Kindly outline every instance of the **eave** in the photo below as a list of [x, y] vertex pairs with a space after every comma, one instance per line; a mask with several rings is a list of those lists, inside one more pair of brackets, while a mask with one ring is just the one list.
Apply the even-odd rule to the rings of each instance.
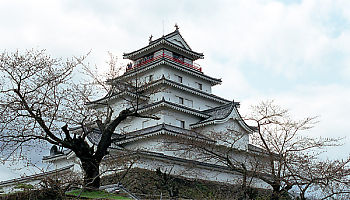
[[154, 81], [149, 84], [148, 84], [141, 88], [143, 90], [149, 89], [149, 88], [157, 86], [163, 84], [165, 84], [181, 90], [184, 91], [203, 97], [207, 98], [208, 99], [213, 100], [220, 103], [228, 103], [232, 101], [230, 101], [220, 97], [213, 94], [207, 93], [201, 90], [196, 89], [185, 85], [171, 80], [166, 78], [163, 76], [161, 79]]
[[186, 41], [182, 36], [180, 33], [181, 32], [177, 29], [172, 32], [167, 34], [168, 35], [162, 36], [162, 37], [152, 41], [150, 41], [150, 44], [152, 44], [156, 43], [163, 38], [168, 39], [176, 35], [179, 35], [187, 47], [191, 50], [192, 50], [191, 48]]
[[70, 166], [63, 167], [59, 169], [57, 169], [50, 171], [23, 177], [0, 182], [0, 187], [4, 187], [14, 185], [14, 184], [25, 183], [29, 181], [39, 180], [45, 177], [52, 175], [57, 175], [58, 173], [62, 173], [67, 171], [71, 169], [74, 165], [68, 165]]
[[181, 105], [171, 102], [164, 100], [164, 98], [160, 101], [156, 102], [146, 105], [146, 106], [139, 109], [139, 113], [143, 113], [146, 112], [162, 107], [170, 108], [171, 109], [189, 114], [199, 117], [204, 118], [210, 117], [207, 115], [202, 113], [201, 111], [194, 109]]
[[[206, 169], [212, 171], [212, 170], [233, 174], [242, 175], [242, 174], [234, 169], [231, 168], [226, 165], [215, 164], [203, 162], [195, 160], [188, 159], [167, 155], [162, 153], [147, 151], [143, 151], [139, 150], [139, 151], [133, 153], [133, 155], [138, 156], [143, 159], [151, 160], [157, 160], [168, 163], [177, 164], [183, 166], [189, 166], [193, 167], [194, 166], [199, 168]], [[247, 172], [257, 175], [266, 177], [270, 177], [270, 175], [265, 173], [254, 171], [252, 171], [248, 170]], [[124, 152], [124, 149], [119, 151]]]
[[114, 94], [108, 94], [107, 96], [97, 100], [90, 102], [86, 104], [89, 107], [91, 107], [99, 105], [104, 104], [109, 101], [117, 99], [122, 97], [127, 96], [134, 98], [140, 98], [140, 99], [145, 101], [149, 99], [149, 97], [143, 96], [138, 96], [135, 94], [131, 92], [127, 91], [122, 91], [122, 92]]
[[154, 43], [152, 43], [138, 50], [128, 53], [124, 53], [123, 56], [124, 59], [136, 60], [148, 54], [161, 49], [163, 48], [171, 50], [172, 49], [176, 50], [188, 55], [191, 59], [195, 60], [204, 58], [204, 56], [202, 53], [198, 53], [191, 50], [188, 50], [180, 46], [170, 42], [163, 37], [159, 39], [161, 40]]
[[64, 153], [51, 156], [44, 156], [42, 160], [44, 163], [51, 162], [63, 159], [69, 159], [75, 156], [75, 153], [71, 150], [67, 151], [69, 152]]
[[186, 139], [198, 141], [208, 143], [215, 143], [215, 141], [200, 134], [193, 131], [170, 125], [166, 124], [162, 123], [164, 124], [157, 125], [143, 129], [135, 131], [125, 134], [125, 138], [119, 141], [114, 142], [115, 145], [120, 145], [129, 143], [159, 135], [166, 135], [175, 137], [186, 138]]
[[[122, 75], [116, 78], [116, 80], [119, 80], [126, 79], [149, 70], [161, 65], [166, 65], [178, 70], [189, 74], [207, 81], [211, 83], [211, 86], [218, 85], [216, 84], [221, 84], [221, 79], [214, 78], [206, 75], [194, 69], [186, 67], [176, 62], [173, 62], [169, 60], [165, 59], [161, 59], [153, 62], [151, 62], [133, 70], [128, 71], [126, 72]], [[108, 80], [108, 82], [113, 82], [113, 80]]]
[[[231, 109], [230, 107], [230, 112], [225, 116], [220, 118], [216, 118], [212, 120], [207, 121], [203, 120], [205, 122], [198, 122], [194, 124], [192, 124], [189, 126], [193, 129], [210, 125], [221, 124], [226, 122], [230, 119], [234, 119], [235, 120], [239, 123], [241, 127], [249, 133], [251, 134], [255, 131], [248, 125], [247, 125], [240, 115], [236, 106], [236, 102], [232, 102]], [[236, 112], [237, 116], [233, 116]], [[215, 109], [214, 107], [213, 109]]]

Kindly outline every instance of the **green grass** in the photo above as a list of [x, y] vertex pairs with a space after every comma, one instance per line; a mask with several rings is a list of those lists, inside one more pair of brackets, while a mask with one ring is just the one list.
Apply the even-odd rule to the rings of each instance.
[[[81, 193], [80, 197], [95, 199], [129, 199], [131, 198], [124, 197], [119, 195], [113, 194], [103, 191], [85, 191]], [[66, 193], [66, 195], [78, 196], [80, 194], [81, 190], [80, 189], [78, 190], [74, 190]]]

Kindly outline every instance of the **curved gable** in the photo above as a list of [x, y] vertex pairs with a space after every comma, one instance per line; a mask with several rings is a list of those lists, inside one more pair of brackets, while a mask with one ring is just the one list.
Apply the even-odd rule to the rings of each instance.
[[238, 111], [237, 106], [240, 103], [232, 101], [234, 102], [232, 102], [228, 104], [203, 111], [202, 112], [209, 116], [211, 116], [194, 124], [190, 125], [191, 128], [197, 128], [202, 127], [213, 124], [221, 124], [227, 122], [229, 119], [233, 119], [237, 121], [242, 128], [249, 133], [253, 133], [254, 132], [253, 128], [246, 124], [244, 120], [242, 118]]

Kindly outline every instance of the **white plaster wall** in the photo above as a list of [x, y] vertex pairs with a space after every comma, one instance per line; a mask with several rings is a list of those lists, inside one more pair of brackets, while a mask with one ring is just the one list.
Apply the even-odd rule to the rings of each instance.
[[62, 156], [58, 159], [46, 160], [42, 162], [46, 163], [49, 163], [49, 169], [51, 170], [60, 169], [64, 167], [66, 167], [73, 164], [77, 164], [78, 162], [78, 161], [74, 153], [72, 154], [68, 154], [72, 156], [68, 157], [67, 156], [67, 155]]
[[205, 126], [201, 128], [193, 129], [211, 138], [216, 140], [219, 145], [224, 145], [224, 146], [236, 148], [242, 150], [248, 150], [249, 136], [249, 135], [246, 130], [244, 130], [238, 122], [238, 121], [231, 118], [229, 120], [223, 123], [217, 124], [213, 124]]
[[162, 97], [165, 97], [165, 91], [163, 90], [166, 90], [158, 87], [156, 88], [154, 88], [154, 93], [153, 93], [149, 95], [150, 98], [149, 103], [152, 103], [160, 101], [164, 98]]
[[[14, 181], [3, 186], [0, 186], [4, 193], [9, 193], [13, 192], [22, 191], [21, 189], [16, 189], [15, 187], [19, 184], [29, 184], [33, 186], [37, 189], [41, 187], [41, 180], [45, 178], [43, 177], [39, 178], [37, 178], [38, 180], [33, 179], [23, 180], [19, 182]], [[73, 164], [75, 165], [71, 168], [69, 169], [73, 172], [81, 173], [82, 171], [80, 167], [75, 161], [77, 159], [73, 158], [69, 158], [71, 159], [63, 159], [57, 160], [50, 164], [49, 168], [50, 172], [52, 170], [56, 170]], [[62, 172], [58, 173], [60, 174], [53, 174], [49, 176], [54, 176], [61, 175]]]
[[177, 70], [173, 68], [169, 67], [167, 67], [167, 68], [164, 72], [165, 77], [172, 80], [176, 82], [178, 82], [178, 77], [176, 76], [180, 76], [183, 77], [183, 81], [182, 84], [193, 88], [198, 89], [197, 83], [201, 83], [202, 85], [202, 91], [209, 93], [211, 93], [211, 86], [210, 82], [197, 77], [189, 74], [185, 72]]
[[52, 162], [50, 162], [52, 166], [50, 166], [54, 169], [57, 169], [71, 165], [73, 162], [73, 160], [71, 159], [67, 159], [65, 155], [64, 157], [58, 160], [56, 160]]
[[162, 150], [164, 142], [162, 137], [157, 136], [153, 136], [153, 137], [148, 138], [132, 142], [123, 147], [129, 150], [141, 150], [155, 152], [160, 153], [164, 152]]
[[132, 85], [136, 86], [136, 82], [138, 86], [141, 86], [147, 83], [149, 83], [149, 76], [152, 75], [154, 80], [160, 79], [164, 73], [164, 67], [160, 66], [157, 66], [157, 67], [150, 69], [140, 73], [134, 74], [134, 75], [130, 77], [125, 80], [126, 83], [132, 83]]
[[167, 124], [179, 127], [179, 120], [185, 121], [185, 128], [188, 129], [190, 128], [189, 125], [199, 121], [200, 118], [193, 115], [192, 115], [185, 113], [168, 109], [167, 109], [165, 110], [164, 111], [164, 116], [163, 114], [164, 122]]
[[164, 68], [162, 67], [155, 67], [157, 68], [153, 68], [144, 72], [140, 74], [138, 74], [138, 79], [140, 84], [141, 82], [141, 86], [142, 85], [146, 83], [149, 83], [149, 76], [152, 75], [153, 77], [153, 81], [156, 80], [161, 79], [163, 74], [164, 74]]
[[163, 111], [156, 109], [157, 110], [152, 110], [152, 113], [146, 112], [141, 114], [146, 116], [149, 115], [154, 115], [160, 118], [159, 120], [145, 118], [135, 117], [130, 117], [125, 120], [119, 124], [115, 131], [116, 133], [123, 134], [128, 134], [126, 133], [157, 125], [164, 123]]
[[193, 102], [193, 106], [186, 105], [185, 101], [183, 105], [194, 109], [200, 110], [204, 110], [222, 105], [222, 103], [206, 98], [201, 96], [195, 95], [191, 93], [183, 91], [177, 88], [174, 88], [170, 87], [172, 88], [168, 88], [163, 92], [164, 94], [165, 100], [170, 101], [175, 103], [179, 103], [179, 97], [185, 98], [183, 99], [186, 100], [190, 100]]
[[[130, 103], [125, 99], [130, 99], [130, 97], [122, 96], [124, 97], [113, 98], [109, 100], [108, 104], [112, 107], [113, 111], [113, 117], [114, 117], [118, 116], [120, 112], [126, 108], [130, 107], [131, 106]], [[104, 105], [99, 104], [100, 105], [98, 105], [94, 107], [89, 108], [91, 109], [95, 109], [100, 112], [102, 113], [106, 113], [107, 111], [107, 107]], [[107, 103], [105, 102], [103, 102], [103, 104]]]

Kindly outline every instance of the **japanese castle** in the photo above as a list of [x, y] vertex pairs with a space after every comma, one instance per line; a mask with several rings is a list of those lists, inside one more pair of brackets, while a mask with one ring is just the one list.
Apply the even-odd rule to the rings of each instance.
[[[176, 30], [155, 40], [149, 39], [149, 45], [129, 53], [124, 53], [123, 57], [130, 60], [125, 73], [118, 77], [108, 81], [113, 86], [120, 87], [119, 82], [129, 82], [134, 85], [138, 84], [142, 92], [138, 108], [140, 114], [157, 116], [159, 120], [143, 118], [129, 118], [116, 128], [115, 138], [120, 138], [114, 142], [111, 148], [111, 152], [128, 151], [134, 152], [139, 155], [133, 167], [153, 170], [158, 169], [189, 178], [229, 183], [238, 183], [234, 180], [240, 180], [241, 175], [235, 173], [224, 164], [211, 159], [206, 159], [198, 153], [187, 153], [183, 150], [174, 150], [171, 146], [178, 141], [185, 140], [203, 143], [227, 146], [227, 142], [217, 141], [209, 133], [224, 133], [229, 129], [241, 134], [230, 148], [236, 149], [237, 157], [241, 157], [246, 152], [254, 152], [258, 149], [249, 143], [249, 136], [255, 129], [246, 124], [238, 112], [239, 102], [227, 100], [212, 93], [212, 87], [221, 83], [221, 79], [208, 76], [204, 73], [204, 69], [194, 62], [199, 59], [203, 59], [204, 55], [193, 50], [181, 35], [177, 25]], [[116, 115], [124, 109], [134, 105], [130, 105], [131, 99], [135, 98], [135, 94], [128, 90], [111, 90], [107, 98], [103, 98], [95, 102], [105, 102], [112, 106]], [[78, 160], [71, 151], [60, 153], [53, 149], [50, 156], [45, 156], [43, 161], [54, 164], [56, 170], [63, 169], [70, 167], [75, 170], [80, 170]], [[91, 143], [96, 143], [99, 138], [98, 133], [93, 133], [88, 136]], [[102, 104], [90, 105], [93, 109], [103, 109]], [[261, 181], [256, 180], [255, 187], [265, 187]]]

